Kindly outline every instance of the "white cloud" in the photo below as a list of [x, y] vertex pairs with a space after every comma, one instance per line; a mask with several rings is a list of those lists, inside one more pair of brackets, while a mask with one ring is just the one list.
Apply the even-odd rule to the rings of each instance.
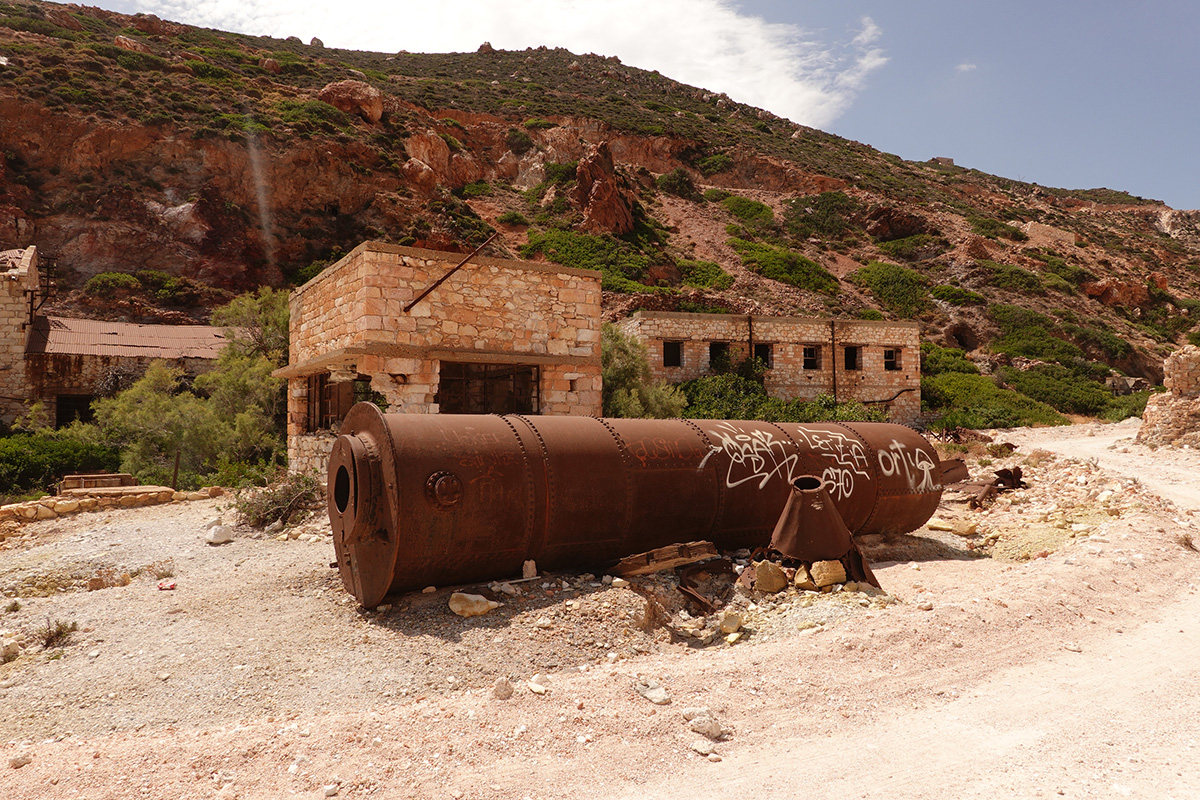
[[397, 3], [389, 0], [357, 0], [309, 5], [290, 0], [114, 0], [116, 4], [169, 19], [213, 28], [280, 37], [295, 35], [307, 41], [316, 35], [328, 46], [381, 51], [443, 52], [474, 51], [484, 40], [501, 50], [543, 45], [617, 56], [627, 65], [656, 70], [681, 82], [725, 93], [737, 101], [759, 106], [801, 123], [817, 127], [828, 125], [847, 109], [872, 73], [888, 61], [878, 44], [882, 33], [870, 18], [862, 18], [860, 31], [848, 41], [821, 41], [794, 25], [771, 22], [741, 13], [732, 0], [612, 0], [602, 3], [575, 0], [524, 0], [519, 4], [472, 0]]
[[977, 69], [977, 65], [973, 63], [967, 62], [958, 64], [955, 68], [957, 72], [969, 72], [973, 71]]

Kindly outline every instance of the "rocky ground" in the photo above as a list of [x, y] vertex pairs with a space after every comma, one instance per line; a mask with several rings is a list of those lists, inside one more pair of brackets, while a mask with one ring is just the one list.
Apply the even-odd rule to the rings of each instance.
[[[211, 521], [233, 521], [227, 498], [79, 515], [23, 525], [0, 552], [0, 636], [11, 654], [0, 667], [0, 771], [7, 798], [142, 797], [338, 797], [531, 798], [726, 796], [741, 789], [771, 796], [953, 797], [976, 796], [1197, 796], [1200, 784], [1191, 763], [1200, 729], [1200, 698], [1189, 690], [1200, 655], [1194, 575], [1200, 536], [1194, 528], [1196, 451], [1135, 446], [1133, 424], [999, 432], [1016, 450], [977, 444], [966, 453], [974, 477], [1021, 465], [1027, 485], [976, 510], [949, 492], [930, 530], [862, 543], [884, 590], [762, 593], [730, 589], [725, 599], [744, 622], [733, 644], [719, 625], [667, 601], [661, 614], [647, 614], [647, 595], [673, 597], [664, 579], [607, 580], [603, 574], [561, 574], [503, 586], [449, 587], [389, 599], [391, 604], [366, 613], [342, 590], [319, 516], [288, 536], [237, 528], [232, 542], [214, 547], [204, 541]], [[483, 616], [461, 618], [446, 602], [456, 587], [503, 603]], [[64, 644], [43, 645], [57, 629], [68, 635]]]

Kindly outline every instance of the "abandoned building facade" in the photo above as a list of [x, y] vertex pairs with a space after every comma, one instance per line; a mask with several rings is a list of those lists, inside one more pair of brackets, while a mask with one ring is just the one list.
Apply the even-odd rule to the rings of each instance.
[[[291, 470], [325, 470], [333, 436], [350, 407], [357, 401], [372, 400], [391, 413], [492, 413], [600, 415], [601, 411], [600, 328], [600, 272], [479, 256], [460, 266], [462, 255], [367, 241], [291, 294], [290, 364], [274, 374], [288, 379], [288, 453]], [[419, 296], [442, 277], [446, 280], [423, 297]]]
[[770, 397], [811, 400], [821, 394], [830, 395], [839, 401], [855, 401], [887, 407], [890, 420], [906, 424], [915, 421], [920, 413], [920, 359], [918, 322], [905, 322], [640, 311], [618, 323], [620, 330], [646, 345], [653, 380], [674, 383], [696, 379], [726, 364], [735, 364], [752, 355], [765, 363], [764, 384]]
[[162, 359], [194, 375], [209, 369], [225, 343], [221, 328], [196, 325], [150, 325], [48, 316], [39, 312], [49, 292], [45, 277], [39, 272], [37, 248], [0, 252], [0, 417], [3, 424], [10, 424], [40, 401], [46, 421], [61, 427], [77, 418], [90, 420], [91, 403], [118, 372], [138, 375], [153, 361]]

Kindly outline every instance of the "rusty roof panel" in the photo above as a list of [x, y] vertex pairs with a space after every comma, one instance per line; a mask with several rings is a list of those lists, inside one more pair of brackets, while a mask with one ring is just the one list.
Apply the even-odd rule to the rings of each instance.
[[34, 322], [26, 352], [32, 354], [87, 355], [173, 359], [184, 358], [216, 359], [225, 343], [222, 329], [214, 326], [141, 324], [52, 317], [37, 317]]

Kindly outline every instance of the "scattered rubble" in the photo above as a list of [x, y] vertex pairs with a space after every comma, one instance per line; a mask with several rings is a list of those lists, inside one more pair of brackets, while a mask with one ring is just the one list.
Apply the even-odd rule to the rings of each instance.
[[483, 615], [496, 608], [501, 607], [500, 603], [477, 594], [455, 592], [449, 597], [448, 605], [451, 611], [462, 617], [470, 617]]

